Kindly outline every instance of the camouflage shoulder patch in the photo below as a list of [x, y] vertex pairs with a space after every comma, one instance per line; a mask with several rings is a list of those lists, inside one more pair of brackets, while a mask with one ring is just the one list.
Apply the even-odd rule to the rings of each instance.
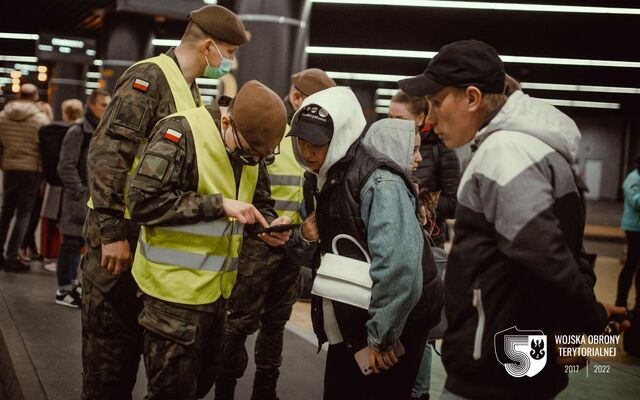
[[170, 128], [168, 128], [165, 132], [163, 136], [163, 138], [177, 144], [180, 140], [183, 135], [182, 133]]
[[166, 172], [171, 162], [167, 159], [155, 154], [145, 154], [141, 160], [139, 169], [137, 174], [162, 182]]
[[133, 88], [144, 93], [146, 93], [149, 89], [150, 83], [147, 81], [142, 79], [136, 78], [132, 84], [132, 88]]

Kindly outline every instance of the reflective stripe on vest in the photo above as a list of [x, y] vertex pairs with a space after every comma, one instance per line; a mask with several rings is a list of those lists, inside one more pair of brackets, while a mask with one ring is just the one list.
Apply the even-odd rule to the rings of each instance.
[[[197, 85], [196, 86], [198, 97], [197, 104], [194, 99], [189, 86], [175, 61], [165, 54], [161, 54], [158, 56], [146, 59], [133, 64], [130, 68], [145, 63], [154, 63], [161, 69], [168, 83], [176, 108], [177, 112], [180, 112], [195, 108], [201, 105], [202, 101]], [[132, 166], [126, 177], [124, 189], [125, 203], [126, 204], [127, 189], [131, 181], [138, 164], [141, 154], [145, 147], [146, 142], [146, 138], [140, 144]], [[128, 209], [125, 206], [124, 219], [131, 219]], [[94, 208], [92, 199], [89, 198], [87, 205], [90, 209]]]
[[[132, 269], [133, 275], [141, 290], [151, 296], [167, 301], [184, 304], [206, 304], [214, 302], [221, 296], [229, 298], [236, 279], [238, 258], [242, 242], [243, 226], [236, 220], [222, 218], [217, 220], [186, 225], [172, 226], [142, 227]], [[238, 193], [236, 193], [236, 185], [233, 170], [219, 132], [209, 112], [203, 106], [166, 117], [170, 118], [181, 116], [187, 120], [194, 142], [198, 172], [198, 194], [203, 195], [221, 194], [224, 198], [237, 199], [248, 203], [252, 202], [258, 178], [258, 166], [243, 166]]]
[[[303, 197], [302, 187], [304, 170], [300, 166], [296, 160], [293, 150], [292, 138], [285, 136], [280, 144], [280, 154], [275, 157], [274, 163], [268, 166], [268, 170], [271, 184], [271, 193], [272, 197], [275, 201], [275, 209], [279, 216], [287, 215], [292, 219], [292, 223], [301, 223], [301, 218], [299, 212]], [[289, 129], [288, 125], [286, 133]]]

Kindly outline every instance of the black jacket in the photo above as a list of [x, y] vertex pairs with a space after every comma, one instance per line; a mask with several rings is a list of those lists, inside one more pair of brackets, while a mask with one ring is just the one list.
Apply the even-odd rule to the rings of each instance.
[[[372, 172], [378, 168], [385, 168], [402, 177], [410, 190], [414, 191], [410, 179], [399, 167], [385, 156], [357, 141], [349, 150], [343, 159], [336, 163], [328, 172], [327, 181], [319, 195], [316, 191], [315, 175], [307, 174], [304, 189], [305, 207], [308, 214], [314, 211], [314, 198], [317, 199], [316, 219], [320, 236], [320, 250], [314, 258], [313, 265], [314, 274], [320, 263], [320, 254], [331, 252], [331, 244], [334, 237], [339, 234], [344, 233], [351, 235], [370, 253], [367, 244], [367, 231], [360, 214], [360, 192]], [[423, 271], [423, 292], [419, 302], [408, 317], [405, 329], [422, 329], [425, 335], [431, 327], [435, 326], [439, 321], [442, 304], [442, 291], [440, 280], [435, 279], [437, 271], [429, 246], [425, 245], [423, 249], [422, 265]], [[367, 345], [367, 333], [366, 322], [370, 317], [368, 311], [337, 302], [333, 302], [334, 311], [342, 337], [348, 348], [358, 349]], [[322, 299], [312, 295], [312, 322], [320, 344], [326, 341], [322, 311]], [[361, 251], [354, 245], [347, 241], [341, 241], [339, 254], [364, 261]]]
[[82, 231], [87, 211], [87, 202], [89, 198], [87, 158], [90, 141], [95, 128], [85, 118], [81, 122], [70, 127], [64, 137], [60, 151], [60, 157], [57, 167], [57, 171], [64, 188], [60, 225], [61, 232], [66, 235], [77, 236], [82, 236]]
[[[538, 100], [516, 91], [499, 112], [476, 136], [479, 146], [467, 168], [459, 191], [454, 243], [449, 255], [445, 281], [446, 315], [449, 326], [443, 338], [442, 359], [447, 372], [446, 389], [460, 396], [477, 399], [553, 399], [567, 384], [568, 376], [556, 361], [554, 334], [597, 334], [603, 331], [607, 319], [604, 307], [597, 302], [593, 289], [595, 278], [592, 268], [583, 251], [584, 205], [571, 168], [580, 135], [576, 125], [565, 115]], [[503, 363], [528, 367], [536, 363], [517, 362], [518, 356], [528, 358], [530, 352], [512, 351], [511, 362], [504, 362], [505, 342], [499, 335], [512, 327], [522, 330], [538, 331], [547, 336], [546, 359], [542, 369], [532, 372], [533, 376], [512, 377]]]
[[414, 175], [419, 179], [420, 190], [427, 190], [431, 192], [440, 192], [440, 195], [437, 208], [438, 222], [440, 225], [446, 218], [454, 218], [457, 204], [456, 196], [458, 187], [460, 182], [460, 163], [455, 151], [446, 147], [440, 138], [432, 131], [421, 133], [421, 142], [420, 149], [422, 160], [417, 169]]

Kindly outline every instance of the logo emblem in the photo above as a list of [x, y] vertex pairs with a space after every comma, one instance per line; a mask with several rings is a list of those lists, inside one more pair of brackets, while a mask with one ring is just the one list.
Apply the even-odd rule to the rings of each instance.
[[515, 326], [499, 332], [494, 335], [494, 346], [497, 359], [504, 367], [507, 373], [512, 376], [517, 378], [525, 376], [532, 377], [538, 374], [545, 367], [548, 352], [547, 343], [547, 337], [542, 331], [536, 330], [530, 330], [520, 331]]

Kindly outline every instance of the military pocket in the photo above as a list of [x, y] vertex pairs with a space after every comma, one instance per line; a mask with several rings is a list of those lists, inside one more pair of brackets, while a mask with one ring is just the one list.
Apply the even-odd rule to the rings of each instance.
[[179, 317], [149, 306], [145, 304], [143, 309], [138, 318], [139, 324], [145, 329], [169, 340], [184, 346], [189, 346], [195, 343], [197, 327], [196, 325]]
[[108, 133], [114, 136], [122, 136], [136, 142], [141, 142], [147, 135], [147, 130], [156, 101], [152, 98], [142, 95], [128, 95], [126, 99], [122, 97], [116, 99], [116, 103], [113, 109], [109, 126]]

